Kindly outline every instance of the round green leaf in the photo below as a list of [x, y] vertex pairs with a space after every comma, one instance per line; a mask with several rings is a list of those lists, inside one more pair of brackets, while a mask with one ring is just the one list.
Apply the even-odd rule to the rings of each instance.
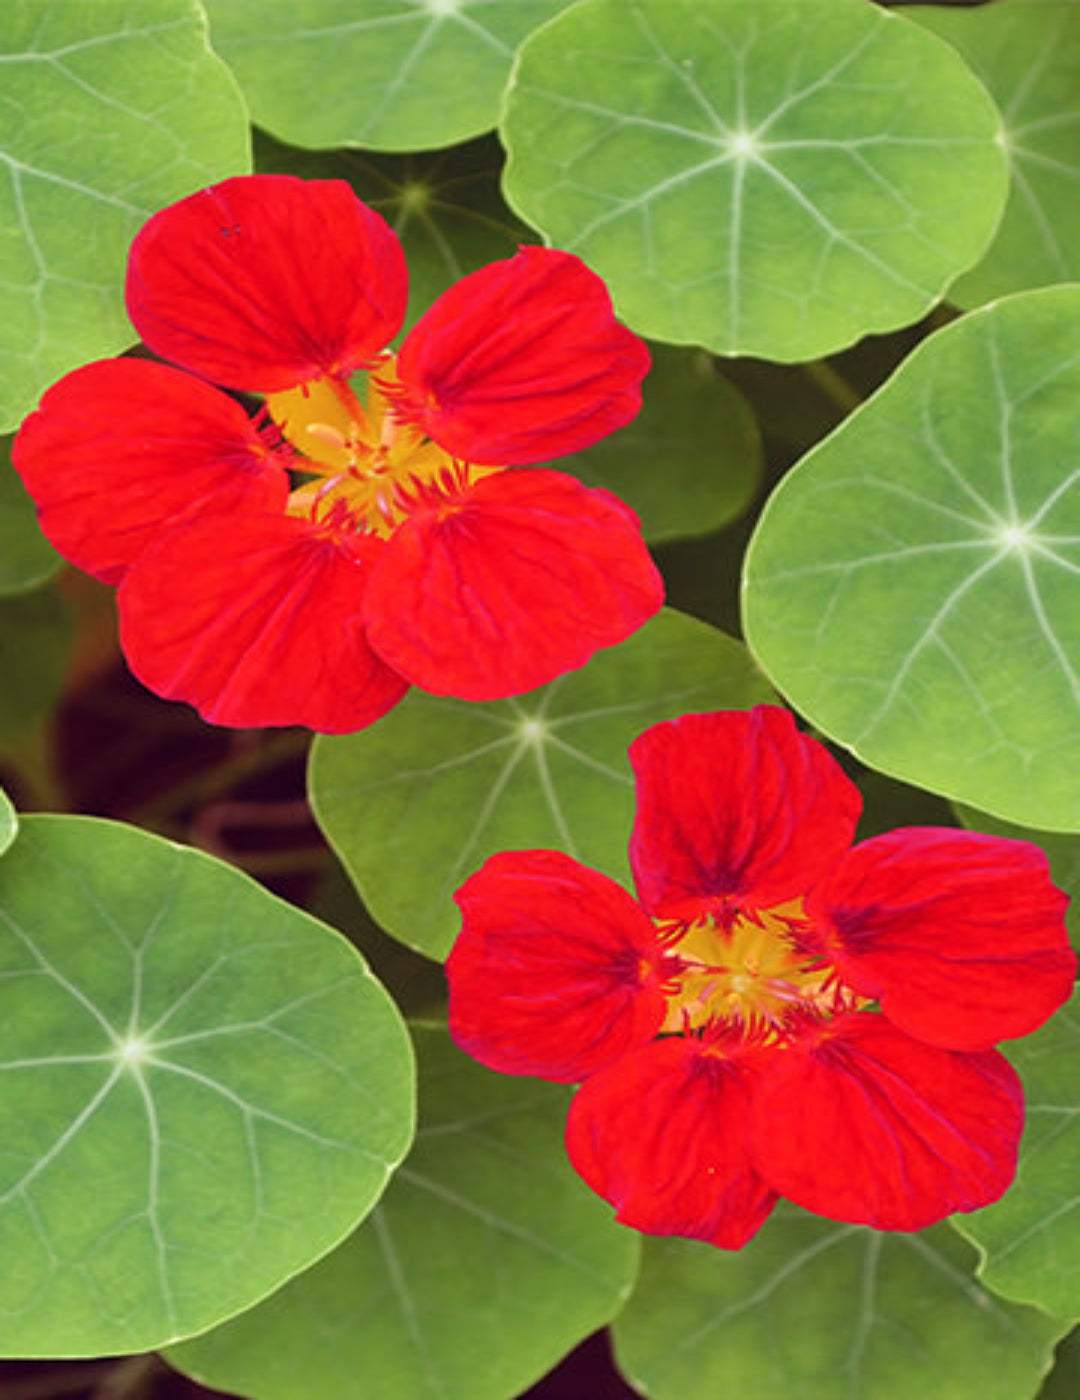
[[1047, 284], [1080, 279], [1080, 108], [1077, 103], [1077, 73], [1075, 56], [1080, 45], [1080, 11], [1073, 0], [996, 0], [995, 4], [968, 9], [937, 5], [905, 9], [905, 14], [954, 44], [999, 104], [1004, 120], [1003, 138], [1011, 169], [1011, 189], [1002, 224], [985, 258], [949, 290], [949, 300], [963, 307], [975, 306], [1006, 293]]
[[641, 518], [645, 538], [653, 543], [709, 533], [746, 512], [759, 486], [762, 466], [761, 440], [753, 414], [740, 392], [718, 373], [711, 358], [701, 351], [658, 345], [651, 347], [653, 365], [645, 384], [642, 411], [630, 425], [582, 453], [553, 464], [580, 477], [586, 484], [608, 488], [633, 508]]
[[0, 855], [9, 848], [17, 833], [18, 827], [18, 820], [16, 812], [6, 793], [0, 787]]
[[1027, 1117], [1016, 1182], [999, 1202], [971, 1215], [953, 1217], [953, 1225], [980, 1248], [983, 1258], [979, 1273], [989, 1287], [1010, 1298], [1037, 1305], [1061, 1317], [1080, 1319], [1080, 1178], [1076, 1169], [1080, 1151], [1080, 993], [1036, 1033], [1007, 1047], [1009, 1057], [1020, 1072], [1025, 1086]]
[[259, 125], [294, 145], [314, 147], [356, 146], [395, 151], [445, 147], [494, 128], [515, 48], [529, 31], [565, 6], [569, 0], [352, 0], [344, 9], [340, 0], [294, 0], [268, 14], [266, 0], [206, 0], [214, 45], [233, 68]]
[[510, 158], [505, 181], [509, 202], [557, 245], [578, 253], [609, 281], [620, 313], [642, 335], [783, 361], [805, 360], [918, 319], [985, 250], [1002, 211], [1007, 187], [998, 113], [953, 48], [890, 11], [854, 0], [584, 0], [540, 29], [522, 45], [501, 127]]
[[1054, 830], [1080, 830], [1080, 556], [1080, 472], [1074, 464], [1080, 429], [1080, 286], [1045, 289], [1008, 298], [952, 324], [923, 343], [879, 392], [795, 468], [776, 490], [759, 523], [746, 560], [745, 621], [751, 649], [790, 701], [830, 737], [858, 753], [868, 765], [1023, 825]]
[[28, 591], [46, 581], [59, 570], [63, 562], [45, 539], [38, 527], [34, 505], [10, 463], [11, 437], [0, 441], [0, 596]]
[[903, 1400], [923, 1395], [938, 1400], [1029, 1400], [1051, 1363], [1054, 1342], [1070, 1324], [996, 1298], [971, 1277], [971, 1253], [946, 1225], [915, 1234], [885, 1234], [854, 1225], [837, 1225], [782, 1206], [757, 1237], [736, 1255], [681, 1241], [646, 1244], [639, 1286], [614, 1326], [617, 1360], [634, 1385], [652, 1400], [697, 1400], [703, 1396], [742, 1396], [763, 1400]]
[[154, 0], [134, 7], [129, 0], [94, 0], [93, 4], [43, 4], [38, 0], [9, 0], [0, 10], [0, 53], [4, 98], [0, 111], [0, 276], [4, 309], [0, 321], [0, 428], [15, 427], [51, 381], [82, 362], [121, 351], [135, 338], [124, 312], [122, 289], [127, 251], [134, 233], [151, 212], [207, 184], [249, 168], [249, 132], [245, 109], [229, 73], [207, 46], [205, 18], [196, 0]]
[[599, 653], [588, 666], [518, 700], [468, 705], [415, 691], [376, 727], [353, 735], [317, 739], [311, 752], [310, 795], [316, 818], [375, 919], [395, 937], [431, 957], [446, 956], [460, 923], [452, 892], [492, 853], [507, 848], [559, 848], [618, 879], [628, 879], [627, 849], [633, 812], [633, 783], [625, 752], [630, 741], [647, 726], [690, 710], [745, 707], [773, 697], [740, 644], [695, 619], [665, 611], [619, 647]]
[[631, 1288], [638, 1258], [638, 1238], [611, 1222], [609, 1209], [580, 1182], [567, 1162], [561, 1135], [568, 1094], [557, 1086], [491, 1074], [456, 1052], [443, 1031], [416, 1029], [421, 1101], [416, 1145], [369, 1221], [333, 1254], [247, 1315], [169, 1352], [170, 1361], [205, 1383], [262, 1400], [319, 1400], [369, 1390], [377, 1400], [503, 1400], [523, 1390], [588, 1333], [610, 1320]]
[[249, 1306], [335, 1246], [370, 1208], [408, 1145], [411, 1128], [411, 1060], [407, 1036], [393, 1005], [349, 944], [325, 926], [282, 903], [231, 867], [131, 828], [86, 818], [29, 817], [0, 864], [0, 1258], [0, 1355], [66, 1356], [141, 1350], [193, 1334]]

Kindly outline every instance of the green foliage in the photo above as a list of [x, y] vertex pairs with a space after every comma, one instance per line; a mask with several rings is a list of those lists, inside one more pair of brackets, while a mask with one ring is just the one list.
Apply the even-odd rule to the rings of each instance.
[[1076, 717], [1080, 696], [1080, 560], [1080, 477], [1068, 466], [1080, 424], [1080, 288], [1062, 286], [1008, 298], [932, 335], [874, 397], [801, 461], [774, 493], [759, 524], [746, 561], [745, 618], [750, 645], [783, 694], [828, 735], [856, 752], [867, 764], [1018, 823], [1054, 830], [1080, 830], [1080, 796], [1074, 779], [1080, 748]]
[[17, 833], [18, 827], [18, 820], [16, 812], [7, 794], [0, 787], [0, 856], [9, 848]]
[[10, 464], [10, 437], [0, 444], [0, 597], [33, 589], [56, 573], [63, 562], [37, 529], [34, 506]]
[[80, 818], [30, 816], [0, 863], [0, 1069], [5, 1087], [0, 1102], [0, 1253], [0, 1354], [19, 1356], [106, 1354], [150, 1348], [199, 1331], [252, 1304], [334, 1246], [370, 1208], [411, 1140], [413, 1075], [405, 1030], [389, 1000], [353, 950], [333, 931], [266, 894], [248, 878], [212, 859], [127, 827]]
[[970, 1254], [945, 1225], [913, 1235], [879, 1233], [855, 1225], [837, 1225], [782, 1206], [755, 1239], [736, 1256], [682, 1241], [649, 1242], [644, 1250], [640, 1284], [614, 1327], [618, 1359], [631, 1380], [652, 1400], [687, 1400], [690, 1396], [739, 1394], [763, 1400], [909, 1400], [919, 1394], [949, 1400], [1028, 1400], [1049, 1366], [1053, 1345], [1069, 1325], [1031, 1309], [1003, 1302], [970, 1279]]
[[31, 726], [43, 722], [53, 711], [57, 703], [70, 653], [72, 628], [68, 612], [58, 597], [47, 589], [10, 597], [0, 597], [0, 672], [3, 678], [0, 688], [0, 744], [17, 738]]
[[739, 643], [684, 615], [665, 611], [619, 647], [598, 654], [588, 665], [519, 700], [467, 705], [414, 692], [375, 729], [344, 737], [320, 738], [313, 747], [309, 790], [316, 817], [376, 920], [395, 937], [433, 958], [447, 954], [460, 922], [452, 893], [495, 850], [556, 847], [624, 882], [629, 880], [626, 853], [633, 813], [633, 786], [625, 748], [646, 726], [691, 710], [740, 707], [769, 700], [773, 694]]
[[501, 130], [509, 155], [505, 186], [510, 203], [558, 245], [578, 253], [607, 278], [620, 312], [641, 334], [725, 353], [759, 355], [783, 361], [807, 359], [917, 319], [986, 248], [1006, 198], [1006, 176], [997, 111], [952, 49], [901, 17], [856, 0], [582, 0], [525, 41], [509, 91]]
[[123, 350], [135, 338], [123, 312], [122, 286], [127, 249], [133, 235], [151, 212], [213, 181], [247, 170], [249, 141], [245, 110], [229, 73], [207, 47], [204, 15], [195, 0], [155, 0], [135, 6], [128, 0], [96, 0], [91, 4], [46, 4], [39, 0], [9, 0], [0, 13], [0, 46], [4, 99], [0, 112], [0, 229], [0, 278], [5, 310], [0, 322], [0, 430], [13, 428], [52, 381], [78, 364]]
[[412, 1153], [366, 1224], [333, 1254], [247, 1315], [169, 1352], [177, 1366], [206, 1383], [266, 1400], [317, 1400], [363, 1392], [384, 1400], [502, 1400], [530, 1384], [581, 1338], [610, 1319], [631, 1289], [638, 1255], [637, 1236], [610, 1222], [610, 1211], [573, 1175], [561, 1146], [561, 1128], [568, 1092], [554, 1086], [495, 1075], [468, 1061], [436, 1027], [417, 1027], [416, 1036], [421, 1093], [417, 1138]]

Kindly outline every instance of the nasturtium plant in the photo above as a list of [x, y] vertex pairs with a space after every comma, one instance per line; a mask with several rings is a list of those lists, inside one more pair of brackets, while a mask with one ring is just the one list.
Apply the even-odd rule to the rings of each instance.
[[553, 847], [586, 861], [616, 878], [628, 876], [627, 851], [633, 807], [632, 777], [626, 759], [627, 744], [646, 725], [686, 710], [748, 705], [773, 694], [740, 644], [686, 615], [666, 611], [621, 647], [599, 654], [588, 666], [520, 699], [467, 707], [456, 701], [413, 694], [376, 731], [318, 740], [313, 750], [309, 788], [316, 817], [375, 918], [390, 934], [430, 957], [445, 957], [460, 925], [452, 891], [494, 851], [519, 847]]
[[1002, 223], [984, 259], [949, 288], [949, 300], [967, 308], [1013, 291], [1080, 278], [1080, 113], [1077, 109], [1075, 55], [1080, 39], [1080, 12], [1071, 0], [997, 0], [980, 10], [949, 6], [911, 6], [904, 13], [954, 45], [986, 86], [1002, 112], [1002, 140], [1010, 162], [1010, 195]]
[[35, 520], [33, 505], [14, 472], [10, 470], [10, 438], [0, 448], [0, 597], [29, 591], [44, 583], [60, 569], [62, 561], [41, 534]]
[[1080, 752], [1080, 638], [1075, 623], [1080, 611], [1080, 476], [1072, 462], [1080, 421], [1080, 287], [1068, 286], [1017, 294], [937, 331], [916, 350], [878, 393], [799, 463], [771, 497], [750, 547], [746, 567], [745, 618], [750, 645], [782, 693], [826, 733], [874, 767], [1023, 825], [1050, 830], [1080, 830], [1080, 795], [1073, 775]]
[[15, 809], [6, 793], [0, 787], [0, 855], [8, 849], [15, 837], [18, 827], [18, 819]]
[[7, 175], [0, 193], [0, 219], [7, 231], [0, 245], [0, 283], [4, 291], [4, 314], [0, 321], [0, 429], [13, 429], [51, 380], [93, 356], [119, 352], [134, 340], [124, 315], [121, 288], [126, 250], [138, 227], [154, 209], [215, 180], [248, 168], [250, 144], [246, 113], [233, 77], [208, 47], [205, 16], [195, 0], [154, 0], [153, 5], [135, 6], [124, 0], [97, 0], [91, 5], [15, 0], [0, 13], [0, 63], [3, 69], [4, 99], [0, 122], [0, 164]]
[[344, 10], [337, 0], [294, 0], [269, 21], [264, 0], [207, 0], [214, 45], [235, 70], [256, 121], [279, 138], [296, 145], [314, 147], [355, 146], [388, 151], [423, 150], [456, 144], [494, 128], [505, 81], [518, 43], [533, 29], [566, 5], [569, 0], [353, 0]]
[[639, 1250], [637, 1237], [615, 1225], [569, 1170], [559, 1137], [568, 1094], [552, 1086], [493, 1076], [456, 1051], [441, 1027], [414, 1025], [422, 1094], [415, 1146], [369, 1220], [334, 1253], [246, 1315], [168, 1352], [183, 1371], [228, 1390], [269, 1400], [324, 1400], [357, 1386], [378, 1388], [379, 1400], [500, 1400], [536, 1380], [572, 1345], [616, 1314], [633, 1285]]
[[79, 817], [27, 816], [0, 864], [0, 1072], [5, 1090], [0, 1102], [0, 1240], [5, 1263], [0, 1288], [0, 1353], [10, 1356], [84, 1355], [142, 1350], [197, 1333], [254, 1303], [337, 1244], [371, 1208], [409, 1144], [412, 1131], [412, 1059], [404, 1026], [381, 987], [341, 937], [213, 859], [128, 827]]
[[999, 116], [991, 100], [951, 47], [891, 11], [853, 0], [581, 0], [522, 44], [500, 129], [509, 153], [505, 184], [509, 203], [556, 244], [581, 254], [609, 280], [620, 313], [642, 334], [723, 353], [806, 360], [917, 319], [984, 251], [1000, 216], [1007, 188]]

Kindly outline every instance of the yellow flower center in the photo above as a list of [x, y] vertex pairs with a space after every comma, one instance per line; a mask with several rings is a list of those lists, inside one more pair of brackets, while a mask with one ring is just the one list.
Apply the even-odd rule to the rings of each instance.
[[801, 900], [769, 910], [736, 913], [728, 919], [708, 914], [688, 925], [672, 925], [662, 930], [672, 956], [681, 967], [670, 983], [668, 1011], [661, 1033], [689, 1032], [708, 1025], [724, 1024], [767, 1039], [780, 1039], [797, 1017], [809, 1013], [822, 1017], [866, 1003], [840, 984], [833, 969], [800, 947], [798, 933], [803, 919]]
[[455, 460], [417, 427], [399, 418], [393, 409], [394, 358], [387, 355], [368, 375], [366, 408], [346, 380], [328, 377], [267, 397], [265, 407], [285, 439], [304, 456], [299, 468], [310, 478], [290, 494], [288, 514], [323, 521], [347, 519], [350, 525], [388, 538], [420, 503], [438, 495], [450, 498], [472, 482], [504, 468], [472, 466]]

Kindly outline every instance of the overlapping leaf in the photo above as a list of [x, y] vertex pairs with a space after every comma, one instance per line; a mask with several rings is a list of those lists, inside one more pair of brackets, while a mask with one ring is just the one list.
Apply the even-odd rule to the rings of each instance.
[[10, 450], [11, 438], [0, 441], [0, 596], [27, 591], [38, 586], [60, 569], [62, 561], [41, 534], [37, 524], [33, 503], [10, 464]]
[[610, 1319], [630, 1289], [637, 1261], [637, 1237], [611, 1222], [608, 1208], [586, 1189], [569, 1167], [561, 1139], [567, 1092], [548, 1084], [493, 1075], [456, 1052], [442, 1030], [416, 1029], [421, 1091], [420, 1120], [415, 1147], [368, 1222], [334, 1253], [252, 1312], [168, 1353], [171, 1361], [206, 1383], [263, 1400], [315, 1400], [366, 1393], [380, 1400], [502, 1400], [519, 1393], [582, 1337]]
[[746, 563], [745, 618], [751, 647], [782, 692], [828, 735], [856, 752], [871, 766], [1023, 825], [1053, 830], [1080, 830], [1080, 792], [1075, 777], [1080, 758], [1080, 474], [1075, 446], [1080, 434], [1080, 287], [1057, 287], [1009, 297], [938, 332], [923, 344], [868, 403], [806, 457], [780, 485], [760, 520]]
[[369, 1209], [410, 1142], [412, 1059], [403, 1025], [386, 995], [348, 944], [326, 927], [274, 899], [235, 869], [136, 830], [86, 818], [26, 817], [0, 864], [0, 1024], [0, 1354], [20, 1356], [104, 1354], [148, 1348], [197, 1332], [251, 1305], [335, 1245]]
[[1035, 1304], [1063, 1318], [1080, 1319], [1080, 1174], [1076, 1168], [1080, 1152], [1080, 997], [1074, 1000], [1034, 1035], [1005, 1048], [1023, 1077], [1027, 1104], [1027, 1120], [1016, 1184], [999, 1202], [970, 1216], [954, 1217], [954, 1225], [984, 1253], [980, 1274], [990, 1288], [1012, 1299]]
[[972, 1254], [945, 1225], [915, 1234], [887, 1234], [852, 1225], [837, 1225], [783, 1206], [752, 1242], [736, 1255], [681, 1241], [650, 1242], [644, 1251], [640, 1284], [615, 1325], [616, 1357], [633, 1384], [652, 1400], [693, 1400], [704, 1395], [742, 1395], [764, 1400], [906, 1400], [923, 1394], [936, 1400], [1030, 1400], [1051, 1363], [1053, 1344], [1069, 1324], [995, 1297], [971, 1277]]
[[265, 0], [206, 0], [215, 46], [235, 70], [258, 124], [294, 145], [314, 147], [359, 146], [392, 152], [450, 146], [494, 127], [503, 89], [516, 46], [527, 33], [564, 7], [569, 0], [352, 0], [344, 8], [339, 0], [296, 0], [268, 9]]
[[501, 132], [510, 154], [505, 185], [511, 204], [557, 245], [578, 253], [610, 282], [620, 312], [636, 330], [653, 338], [787, 361], [807, 359], [918, 319], [985, 250], [1006, 198], [1006, 166], [994, 104], [951, 47], [895, 13], [855, 0], [585, 0], [542, 27], [523, 44], [507, 97]]
[[11, 0], [0, 11], [0, 62], [4, 99], [0, 107], [0, 280], [5, 304], [0, 326], [0, 429], [14, 428], [51, 381], [83, 361], [121, 351], [135, 339], [124, 313], [121, 289], [129, 241], [149, 213], [202, 186], [247, 169], [249, 140], [246, 112], [231, 77], [206, 44], [205, 19], [195, 0], [156, 0], [144, 6], [125, 0], [96, 0], [90, 5]]
[[621, 646], [598, 654], [588, 666], [518, 700], [471, 705], [414, 692], [375, 728], [350, 736], [317, 739], [312, 754], [310, 794], [316, 816], [376, 920], [395, 937], [430, 956], [441, 957], [449, 950], [459, 924], [452, 892], [496, 849], [559, 848], [616, 878], [628, 879], [626, 854], [633, 811], [633, 786], [625, 748], [648, 725], [687, 711], [741, 707], [769, 700], [773, 694], [738, 643], [689, 617], [665, 611]]
[[992, 5], [971, 9], [939, 5], [911, 7], [904, 12], [956, 46], [1002, 108], [1004, 141], [1011, 168], [1011, 190], [1002, 225], [984, 259], [949, 290], [949, 300], [968, 308], [1009, 292], [1080, 278], [1080, 123], [1075, 56], [1080, 45], [1080, 12], [1073, 0], [998, 0]]

